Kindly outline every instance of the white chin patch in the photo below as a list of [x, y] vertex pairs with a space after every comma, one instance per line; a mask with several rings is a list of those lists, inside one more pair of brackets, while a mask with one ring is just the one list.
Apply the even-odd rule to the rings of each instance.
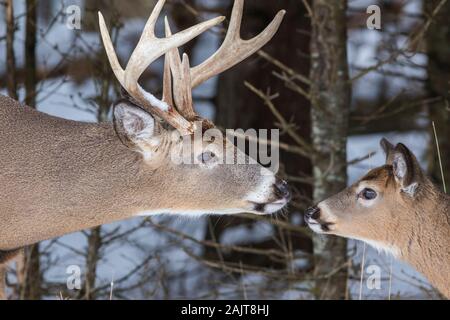
[[140, 212], [134, 215], [143, 217], [156, 215], [167, 214], [171, 214], [181, 216], [193, 217], [197, 217], [207, 215], [220, 215], [235, 214], [245, 212], [247, 211], [245, 209], [233, 208], [227, 208], [229, 209], [215, 210], [217, 211], [207, 210], [186, 210], [176, 209], [178, 210], [170, 209], [165, 209], [145, 211]]
[[320, 233], [318, 234], [324, 233], [320, 224], [319, 223], [311, 222], [313, 221], [309, 222], [308, 221], [308, 225], [310, 229], [316, 233]]
[[245, 199], [247, 201], [255, 203], [264, 203], [269, 202], [273, 192], [273, 184], [274, 186], [276, 180], [274, 175], [272, 173], [271, 175], [267, 174], [268, 175], [262, 175], [261, 178], [262, 180], [256, 190], [254, 190], [248, 193]]
[[271, 214], [276, 212], [282, 209], [287, 203], [286, 201], [281, 201], [283, 202], [278, 202], [270, 203], [266, 204], [264, 208], [264, 214]]
[[362, 241], [366, 243], [378, 251], [378, 254], [382, 252], [386, 254], [389, 254], [395, 257], [399, 257], [401, 253], [401, 250], [396, 246], [389, 244], [385, 243], [381, 241], [372, 240], [364, 238], [354, 238], [354, 239]]

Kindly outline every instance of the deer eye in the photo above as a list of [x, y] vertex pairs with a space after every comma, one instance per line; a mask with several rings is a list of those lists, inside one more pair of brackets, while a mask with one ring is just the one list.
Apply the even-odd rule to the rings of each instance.
[[377, 192], [374, 190], [369, 188], [365, 188], [360, 192], [359, 196], [364, 199], [367, 200], [372, 200], [376, 198], [377, 196]]
[[205, 152], [204, 152], [199, 156], [199, 160], [203, 163], [206, 163], [210, 161], [216, 157], [216, 156], [213, 152], [207, 151]]

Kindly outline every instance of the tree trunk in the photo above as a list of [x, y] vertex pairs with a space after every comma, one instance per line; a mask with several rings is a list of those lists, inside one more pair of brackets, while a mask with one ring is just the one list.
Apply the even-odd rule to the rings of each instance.
[[[311, 47], [311, 70], [310, 74], [311, 86], [310, 90], [312, 107], [311, 112], [312, 141], [315, 152], [313, 162], [314, 190], [313, 194], [315, 203], [336, 193], [346, 187], [347, 178], [346, 169], [346, 145], [348, 132], [349, 112], [351, 93], [351, 86], [349, 82], [346, 46], [347, 37], [346, 22], [346, 0], [329, 1], [325, 0], [314, 0], [312, 3], [313, 17], [311, 17], [312, 24]], [[343, 299], [346, 295], [347, 271], [346, 264], [347, 241], [343, 238], [314, 235], [315, 275], [321, 278], [316, 281], [316, 297], [323, 299]]]
[[[35, 108], [35, 101], [37, 80], [36, 73], [36, 29], [37, 19], [36, 14], [37, 4], [37, 0], [26, 0], [26, 14], [25, 49], [24, 53], [25, 59], [25, 103], [30, 107]], [[39, 243], [26, 248], [23, 257], [24, 261], [22, 263], [21, 277], [23, 281], [20, 286], [20, 298], [26, 300], [40, 300], [42, 297], [42, 274], [40, 264], [40, 256]]]
[[7, 87], [8, 95], [12, 98], [16, 100], [18, 99], [17, 92], [16, 68], [14, 48], [15, 28], [15, 20], [14, 15], [13, 0], [6, 0], [5, 6], [6, 12], [6, 44], [7, 66]]
[[25, 102], [28, 106], [35, 107], [36, 102], [36, 86], [37, 82], [36, 67], [36, 47], [37, 9], [37, 0], [27, 0], [26, 3], [27, 8], [26, 15], [26, 23], [25, 56], [25, 68], [26, 72], [25, 77], [25, 89], [26, 93]]
[[[448, 21], [450, 14], [450, 1], [447, 1], [442, 7], [433, 20], [426, 35], [426, 41], [428, 57], [428, 64], [427, 68], [428, 74], [427, 89], [430, 97], [435, 97], [439, 96], [444, 99], [430, 106], [430, 119], [435, 123], [440, 149], [442, 164], [446, 186], [446, 190], [450, 191], [450, 86], [450, 29]], [[436, 182], [441, 186], [443, 185], [441, 171], [435, 142], [433, 138], [430, 148], [429, 171]], [[430, 16], [436, 7], [441, 1], [434, 0], [429, 0], [424, 2], [425, 16]], [[434, 138], [433, 131], [430, 136]]]
[[40, 257], [39, 244], [35, 244], [25, 248], [24, 253], [21, 258], [22, 262], [18, 265], [20, 269], [20, 292], [19, 290], [20, 299], [25, 300], [40, 300], [42, 297], [42, 275], [40, 265]]
[[[270, 87], [272, 93], [278, 93], [279, 97], [273, 101], [281, 115], [298, 127], [298, 134], [309, 141], [310, 130], [309, 101], [302, 96], [286, 87], [285, 83], [272, 75], [274, 71], [281, 73], [277, 67], [256, 55], [220, 75], [218, 85], [216, 123], [223, 128], [262, 129], [269, 129], [276, 128], [276, 119], [261, 99], [244, 86], [244, 81], [248, 81], [255, 87], [264, 91]], [[258, 34], [271, 21], [278, 10], [285, 9], [287, 13], [276, 36], [262, 49], [301, 75], [307, 75], [309, 71], [309, 59], [304, 55], [308, 50], [308, 36], [309, 22], [305, 15], [305, 8], [299, 0], [271, 1], [258, 1], [254, 0], [245, 2], [244, 15], [242, 29], [242, 38], [248, 39]], [[242, 245], [267, 250], [275, 248], [280, 250], [280, 242], [285, 241], [292, 244], [292, 251], [312, 251], [312, 244], [310, 239], [299, 233], [281, 232], [277, 230], [273, 239], [264, 239], [260, 242], [242, 243]], [[280, 157], [282, 165], [280, 175], [302, 175], [311, 176], [311, 165], [310, 160], [300, 156], [280, 150]], [[240, 225], [246, 225], [250, 231], [253, 225], [252, 221], [237, 218], [227, 219], [210, 217], [206, 233], [206, 239], [211, 240], [217, 239], [220, 243], [220, 237], [227, 229]], [[232, 252], [221, 255], [226, 262], [240, 263], [257, 267], [276, 268], [286, 268], [286, 264], [275, 263], [265, 256]], [[294, 200], [298, 203], [302, 202], [300, 195], [305, 198], [311, 198], [312, 191], [310, 185], [290, 182], [294, 191]], [[219, 259], [216, 248], [205, 248], [205, 259]], [[291, 211], [287, 218], [293, 213], [300, 214], [303, 208], [290, 205]], [[282, 134], [281, 138], [284, 143], [295, 143], [288, 137]], [[229, 1], [229, 12], [234, 1]]]
[[[17, 84], [15, 74], [15, 59], [14, 46], [15, 24], [13, 2], [12, 0], [6, 0], [5, 5], [6, 33], [6, 57], [7, 63], [6, 82], [8, 95], [12, 98], [17, 100]], [[0, 300], [6, 299], [6, 277], [7, 265], [0, 265]]]
[[99, 255], [99, 251], [102, 245], [101, 231], [101, 227], [97, 227], [90, 230], [88, 238], [88, 249], [86, 261], [86, 279], [84, 297], [87, 300], [94, 300], [96, 296], [95, 293], [96, 273], [97, 269], [97, 265], [100, 257]]
[[5, 265], [0, 265], [0, 300], [5, 300], [7, 299], [6, 290], [6, 276], [7, 266]]

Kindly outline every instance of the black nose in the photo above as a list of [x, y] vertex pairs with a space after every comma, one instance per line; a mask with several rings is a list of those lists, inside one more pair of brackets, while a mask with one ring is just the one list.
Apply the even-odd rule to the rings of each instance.
[[316, 206], [308, 208], [305, 212], [305, 218], [307, 218], [318, 219], [320, 215], [320, 208], [319, 208]]
[[284, 198], [289, 199], [291, 198], [291, 195], [290, 190], [286, 181], [279, 179], [278, 178], [275, 184], [275, 187], [277, 195]]

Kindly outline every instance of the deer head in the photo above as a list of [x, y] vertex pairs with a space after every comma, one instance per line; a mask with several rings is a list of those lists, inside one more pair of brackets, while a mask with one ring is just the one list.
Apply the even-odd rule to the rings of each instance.
[[[165, 22], [166, 38], [157, 38], [154, 33], [155, 24], [165, 0], [159, 0], [150, 17], [140, 39], [129, 60], [125, 70], [121, 67], [112, 45], [103, 17], [99, 12], [100, 29], [105, 49], [114, 74], [129, 97], [114, 104], [114, 125], [119, 138], [128, 148], [141, 155], [146, 169], [152, 176], [142, 187], [149, 183], [148, 190], [154, 193], [155, 183], [159, 177], [160, 188], [164, 189], [166, 196], [160, 200], [159, 206], [172, 213], [235, 213], [240, 212], [271, 213], [284, 207], [290, 196], [286, 183], [276, 177], [273, 173], [250, 159], [229, 140], [210, 133], [216, 127], [209, 121], [201, 118], [194, 110], [192, 96], [192, 89], [243, 60], [258, 50], [270, 40], [276, 32], [284, 16], [284, 11], [280, 11], [268, 27], [258, 36], [250, 40], [241, 40], [240, 35], [240, 27], [244, 0], [235, 0], [229, 27], [223, 44], [215, 54], [198, 66], [190, 67], [188, 55], [180, 56], [177, 48], [201, 33], [223, 21], [223, 17], [214, 18], [173, 35], [166, 17]], [[161, 100], [143, 89], [138, 83], [139, 77], [150, 64], [162, 55], [165, 55], [163, 86], [163, 94]], [[243, 163], [236, 160], [244, 158], [248, 160]], [[196, 147], [185, 148], [186, 143]]]
[[386, 164], [370, 171], [358, 181], [341, 192], [322, 201], [316, 206], [309, 208], [305, 214], [305, 220], [311, 229], [318, 233], [335, 235], [364, 241], [376, 248], [390, 253], [397, 257], [407, 261], [426, 276], [445, 296], [450, 297], [450, 252], [448, 244], [450, 237], [450, 201], [449, 197], [432, 184], [422, 170], [415, 156], [405, 145], [400, 143], [395, 146], [383, 138], [380, 143], [386, 154]]
[[385, 249], [397, 255], [399, 254], [398, 236], [400, 231], [407, 227], [407, 222], [411, 220], [413, 208], [418, 207], [419, 203], [425, 201], [430, 189], [430, 183], [422, 171], [415, 156], [404, 144], [399, 143], [395, 147], [384, 138], [380, 143], [386, 154], [386, 164], [370, 171], [358, 181], [341, 192], [321, 202], [317, 206], [309, 208], [306, 212], [305, 219], [312, 230], [319, 233], [332, 234], [365, 241], [381, 249]]

